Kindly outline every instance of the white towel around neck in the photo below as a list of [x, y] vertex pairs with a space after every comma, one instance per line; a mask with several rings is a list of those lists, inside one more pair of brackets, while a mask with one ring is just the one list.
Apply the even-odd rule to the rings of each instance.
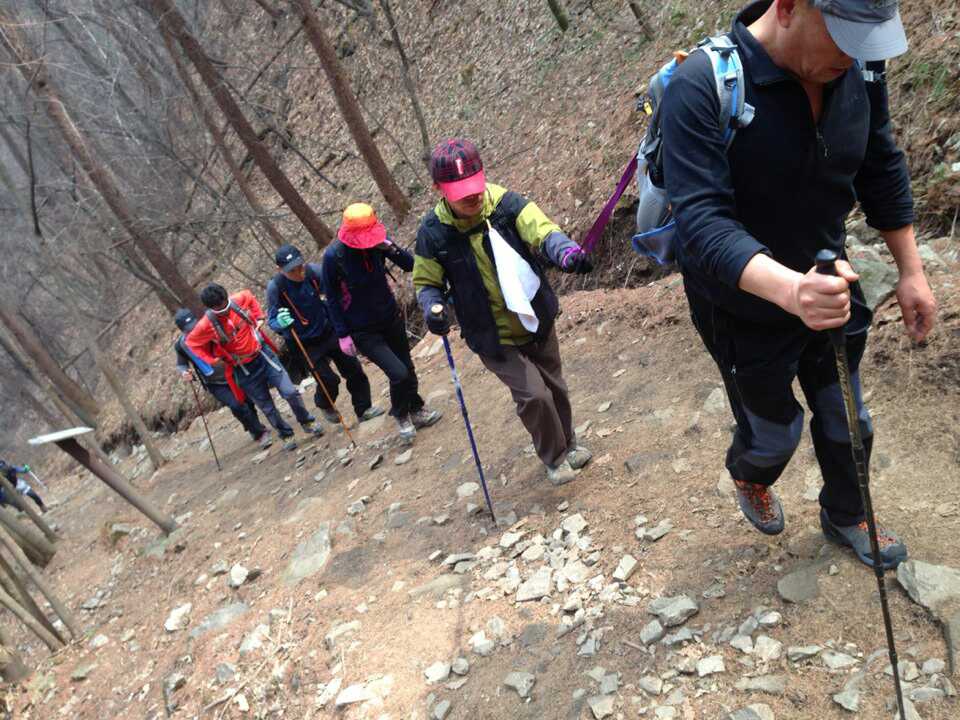
[[499, 283], [507, 308], [517, 314], [524, 328], [533, 333], [538, 332], [539, 322], [531, 303], [540, 287], [540, 278], [531, 267], [506, 241], [501, 235], [488, 221], [487, 226]]

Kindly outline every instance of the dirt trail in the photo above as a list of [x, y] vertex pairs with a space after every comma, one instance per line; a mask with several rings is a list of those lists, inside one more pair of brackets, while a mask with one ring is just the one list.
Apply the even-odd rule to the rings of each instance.
[[[210, 418], [224, 470], [217, 473], [199, 422], [168, 440], [163, 449], [174, 461], [139, 486], [183, 525], [165, 544], [148, 523], [89, 478], [74, 476], [54, 482], [55, 518], [65, 536], [48, 573], [90, 635], [109, 638], [98, 650], [85, 641], [46, 661], [40, 647], [27, 645], [29, 658], [41, 666], [30, 686], [13, 697], [16, 718], [162, 718], [168, 705], [182, 718], [433, 718], [450, 702], [448, 718], [592, 718], [608, 698], [614, 717], [717, 718], [753, 703], [766, 703], [778, 718], [845, 717], [831, 697], [863, 669], [858, 711], [864, 719], [893, 716], [883, 708], [892, 696], [885, 658], [872, 656], [884, 643], [872, 573], [822, 541], [813, 492], [819, 480], [807, 437], [779, 485], [787, 513], [787, 532], [772, 540], [753, 531], [718, 487], [731, 419], [716, 391], [720, 380], [688, 321], [678, 277], [672, 276], [635, 290], [566, 295], [558, 328], [578, 426], [596, 458], [572, 484], [555, 488], [546, 482], [504, 390], [457, 338], [454, 348], [497, 512], [521, 535], [507, 538], [482, 512], [468, 515], [468, 504], [484, 505], [480, 492], [459, 497], [476, 476], [442, 352], [418, 359], [423, 394], [446, 414], [439, 425], [421, 432], [405, 465], [388, 417], [363, 425], [356, 433], [362, 447], [352, 452], [338, 431], [289, 455], [275, 446], [264, 459], [223, 410]], [[876, 423], [874, 494], [884, 520], [906, 537], [913, 557], [952, 565], [960, 516], [957, 503], [960, 299], [948, 273], [935, 276], [945, 321], [928, 347], [908, 349], [890, 303], [882, 308], [862, 373]], [[918, 663], [946, 656], [940, 632], [898, 588], [890, 593], [902, 657]], [[698, 602], [698, 614], [665, 632], [681, 633], [672, 647], [640, 640], [652, 599], [683, 594]], [[799, 604], [786, 604], [777, 593], [779, 578], [812, 565], [819, 580], [820, 596]], [[293, 584], [286, 575], [300, 545], [322, 548], [325, 535], [333, 545], [320, 571]], [[551, 592], [543, 601], [515, 602], [517, 586], [553, 565]], [[432, 664], [467, 658], [470, 671], [430, 686], [423, 673]], [[730, 634], [751, 617], [761, 618], [750, 654], [729, 646]], [[206, 616], [230, 605], [243, 613], [222, 628], [191, 638]], [[923, 718], [956, 718], [956, 700], [948, 697], [918, 704]], [[263, 573], [234, 590], [216, 573], [237, 563]], [[510, 671], [531, 672], [536, 682], [527, 701], [502, 683]], [[783, 678], [773, 694], [735, 689], [736, 682], [751, 676]], [[668, 519], [673, 527], [658, 541], [636, 539], [637, 514], [647, 530]], [[187, 603], [193, 604], [183, 630], [163, 630], [170, 611]], [[831, 650], [857, 658], [851, 669], [829, 670], [822, 660]], [[824, 651], [800, 663], [787, 660], [787, 647], [819, 645]], [[627, 553], [639, 566], [624, 584], [610, 578]], [[337, 693], [355, 684], [361, 701], [335, 710]], [[721, 655], [723, 672], [698, 674], [697, 660]], [[122, 520], [135, 528], [111, 545], [109, 527]], [[375, 396], [385, 403], [383, 378], [371, 367]], [[910, 687], [952, 685], [921, 675]], [[440, 577], [446, 589], [410, 595]], [[458, 565], [440, 563], [456, 553], [471, 554]], [[120, 467], [132, 476], [138, 460], [129, 457]], [[71, 674], [92, 664], [83, 681], [71, 681]]]

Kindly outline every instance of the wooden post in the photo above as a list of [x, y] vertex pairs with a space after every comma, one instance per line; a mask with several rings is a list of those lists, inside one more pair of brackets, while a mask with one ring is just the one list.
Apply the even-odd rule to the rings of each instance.
[[[102, 462], [98, 457], [79, 444], [74, 436], [59, 438], [54, 435], [50, 436], [60, 449], [67, 453], [158, 526], [168, 536], [177, 526], [173, 519], [162, 514], [150, 501], [143, 497], [118, 473], [111, 467]], [[31, 440], [31, 444], [42, 444], [34, 441], [45, 441], [42, 437]]]
[[0, 522], [10, 533], [18, 544], [24, 551], [31, 562], [40, 567], [46, 567], [56, 552], [56, 548], [30, 526], [20, 523], [10, 511], [5, 508], [0, 507]]
[[81, 633], [72, 615], [59, 599], [37, 570], [33, 567], [19, 547], [4, 529], [0, 528], [0, 542], [10, 553], [30, 580], [49, 603], [74, 638], [80, 637]]
[[12, 612], [15, 616], [46, 644], [51, 651], [57, 651], [63, 644], [53, 635], [32, 615], [3, 590], [0, 590], [0, 605], [2, 605]]
[[4, 557], [0, 554], [0, 587], [17, 602], [41, 622], [46, 629], [66, 645], [66, 639], [57, 630], [49, 619], [36, 603], [32, 596], [27, 591], [23, 581], [8, 563]]
[[57, 536], [42, 517], [37, 512], [32, 503], [18, 493], [15, 487], [6, 476], [0, 474], [0, 487], [2, 487], [4, 494], [8, 499], [9, 503], [28, 516], [31, 520], [41, 531], [46, 538], [52, 543], [58, 540]]

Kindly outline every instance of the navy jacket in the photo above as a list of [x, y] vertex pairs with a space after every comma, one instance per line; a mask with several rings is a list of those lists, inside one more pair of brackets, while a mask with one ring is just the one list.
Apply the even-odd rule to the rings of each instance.
[[[725, 148], [719, 123], [720, 107], [708, 58], [699, 51], [679, 67], [667, 89], [663, 101], [664, 172], [667, 191], [678, 226], [677, 256], [687, 288], [737, 317], [782, 327], [801, 322], [775, 305], [737, 288], [743, 269], [753, 256], [763, 252], [796, 271], [808, 272], [819, 249], [830, 248], [843, 255], [846, 218], [858, 199], [871, 226], [882, 231], [897, 229], [913, 223], [913, 201], [905, 158], [892, 138], [885, 84], [865, 82], [857, 65], [826, 88], [821, 121], [815, 125], [807, 95], [797, 80], [774, 62], [746, 28], [770, 6], [770, 0], [750, 4], [735, 20], [731, 37], [738, 46], [745, 69], [746, 100], [757, 108], [751, 125], [739, 130], [728, 153]], [[854, 288], [854, 298], [863, 298], [858, 288]]]
[[322, 269], [319, 264], [310, 263], [306, 265], [306, 279], [299, 283], [290, 280], [280, 273], [274, 276], [267, 285], [268, 326], [289, 341], [291, 339], [289, 329], [283, 329], [277, 322], [277, 312], [282, 307], [288, 308], [294, 318], [294, 326], [301, 340], [322, 340], [330, 334], [333, 328], [322, 293]]
[[406, 273], [412, 271], [414, 263], [413, 255], [394, 244], [388, 251], [376, 249], [359, 250], [348, 247], [339, 240], [334, 240], [325, 250], [322, 268], [323, 286], [331, 319], [338, 337], [343, 338], [354, 332], [389, 323], [397, 315], [397, 304], [386, 278], [386, 258]]

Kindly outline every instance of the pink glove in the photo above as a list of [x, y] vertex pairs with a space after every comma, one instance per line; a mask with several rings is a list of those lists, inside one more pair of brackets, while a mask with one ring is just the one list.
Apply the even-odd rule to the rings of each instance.
[[357, 356], [357, 350], [353, 342], [351, 337], [348, 336], [343, 338], [339, 338], [339, 345], [342, 352], [347, 355], [353, 357]]

